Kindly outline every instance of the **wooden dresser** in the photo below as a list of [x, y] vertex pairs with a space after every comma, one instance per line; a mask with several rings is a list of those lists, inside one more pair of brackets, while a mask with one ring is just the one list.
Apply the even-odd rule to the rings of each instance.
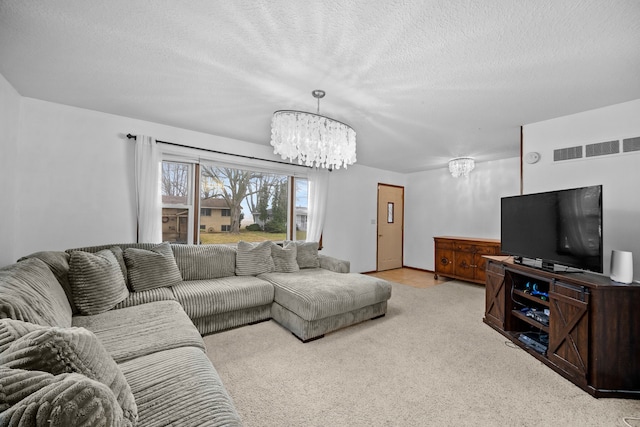
[[435, 245], [435, 265], [434, 270], [436, 279], [441, 276], [473, 282], [479, 284], [485, 284], [486, 278], [485, 269], [486, 261], [483, 255], [496, 255], [500, 254], [500, 239], [483, 239], [463, 237], [447, 236], [441, 236], [439, 237], [434, 237]]

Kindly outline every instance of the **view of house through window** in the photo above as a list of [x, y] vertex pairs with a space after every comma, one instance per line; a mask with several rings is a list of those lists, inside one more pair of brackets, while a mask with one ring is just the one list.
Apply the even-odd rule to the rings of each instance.
[[185, 243], [189, 242], [190, 230], [190, 225], [192, 218], [192, 186], [193, 164], [174, 162], [162, 162], [161, 194], [162, 202], [162, 237], [164, 241], [179, 243]]
[[[290, 176], [228, 167], [222, 167], [206, 163], [196, 164], [162, 161], [162, 208], [163, 241], [182, 243], [236, 243], [241, 240], [253, 242], [269, 240], [278, 241], [291, 239], [304, 240], [306, 236], [308, 180]], [[194, 175], [199, 171], [197, 182]], [[199, 197], [195, 201], [196, 191]], [[197, 202], [198, 209], [193, 209]]]

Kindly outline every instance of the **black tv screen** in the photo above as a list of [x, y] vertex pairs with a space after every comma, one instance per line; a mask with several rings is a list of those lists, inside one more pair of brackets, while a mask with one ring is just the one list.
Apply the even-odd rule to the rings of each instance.
[[542, 268], [553, 269], [553, 264], [601, 273], [603, 269], [602, 203], [602, 185], [501, 198], [501, 252], [516, 257], [542, 261]]

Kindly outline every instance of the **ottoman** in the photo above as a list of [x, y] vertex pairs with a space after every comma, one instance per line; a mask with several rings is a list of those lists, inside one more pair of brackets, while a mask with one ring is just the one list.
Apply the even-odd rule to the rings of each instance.
[[302, 341], [306, 342], [323, 337], [327, 333], [366, 320], [381, 317], [386, 313], [387, 301], [391, 296], [391, 283], [381, 279], [356, 273], [339, 273], [320, 268], [304, 269], [294, 273], [264, 273], [257, 277], [268, 281], [274, 285], [274, 300], [271, 310], [271, 318], [289, 330]]

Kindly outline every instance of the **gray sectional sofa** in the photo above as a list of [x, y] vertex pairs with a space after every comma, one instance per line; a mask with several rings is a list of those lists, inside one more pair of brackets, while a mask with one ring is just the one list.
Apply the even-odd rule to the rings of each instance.
[[316, 242], [286, 242], [281, 246], [268, 241], [257, 244], [242, 242], [237, 245], [119, 244], [34, 253], [0, 270], [0, 426], [57, 425], [131, 425], [150, 426], [173, 425], [241, 426], [241, 419], [206, 353], [202, 335], [273, 319], [304, 342], [323, 337], [325, 333], [365, 320], [383, 316], [392, 291], [389, 283], [371, 276], [349, 273], [349, 262], [318, 254]]

